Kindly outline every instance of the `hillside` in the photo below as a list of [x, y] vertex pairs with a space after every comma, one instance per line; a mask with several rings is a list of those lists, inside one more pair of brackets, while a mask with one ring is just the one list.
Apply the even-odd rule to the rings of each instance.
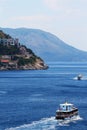
[[11, 35], [12, 37], [16, 37], [17, 36], [20, 40], [20, 42], [25, 44], [28, 47], [33, 50], [35, 54], [39, 55], [41, 57], [46, 61], [87, 61], [87, 52], [82, 51], [75, 48], [71, 46], [70, 46], [61, 40], [56, 36], [52, 34], [41, 30], [35, 29], [31, 29], [21, 28], [17, 29], [5, 28], [0, 28], [3, 30], [7, 33]]
[[0, 70], [22, 70], [37, 69], [47, 69], [47, 65], [45, 65], [43, 60], [39, 57], [34, 54], [32, 50], [28, 48], [24, 45], [20, 45], [19, 41], [17, 40], [19, 39], [15, 39], [10, 36], [11, 35], [6, 34], [2, 31], [0, 29]]
[[0, 32], [0, 38], [5, 38], [8, 39], [12, 37], [8, 34], [5, 34], [1, 29]]

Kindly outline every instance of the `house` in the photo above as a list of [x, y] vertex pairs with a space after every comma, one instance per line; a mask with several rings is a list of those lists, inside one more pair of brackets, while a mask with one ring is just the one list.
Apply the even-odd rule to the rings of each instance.
[[20, 46], [19, 41], [19, 39], [15, 38], [16, 39], [12, 38], [7, 39], [5, 38], [0, 38], [0, 44], [8, 46], [11, 45], [16, 45], [18, 48]]

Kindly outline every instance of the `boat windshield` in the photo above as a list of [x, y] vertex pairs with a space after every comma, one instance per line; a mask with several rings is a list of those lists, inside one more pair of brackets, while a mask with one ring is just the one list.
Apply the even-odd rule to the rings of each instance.
[[65, 104], [60, 104], [59, 109], [59, 110], [66, 111], [71, 111], [73, 108], [73, 104], [67, 103], [63, 103]]

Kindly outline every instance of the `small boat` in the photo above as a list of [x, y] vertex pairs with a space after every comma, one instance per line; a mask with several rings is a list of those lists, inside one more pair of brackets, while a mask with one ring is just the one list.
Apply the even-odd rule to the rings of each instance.
[[77, 76], [77, 80], [81, 80], [83, 76], [80, 74]]
[[59, 107], [59, 108], [56, 112], [56, 119], [58, 120], [62, 119], [62, 120], [73, 117], [74, 116], [78, 115], [78, 108], [74, 107], [74, 105], [70, 103], [65, 102], [64, 104], [60, 104]]

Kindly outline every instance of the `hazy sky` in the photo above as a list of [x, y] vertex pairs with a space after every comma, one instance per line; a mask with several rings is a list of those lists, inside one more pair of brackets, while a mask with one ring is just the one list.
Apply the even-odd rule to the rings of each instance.
[[3, 27], [17, 28], [22, 27], [32, 28], [36, 29], [40, 29], [51, 33], [54, 34], [60, 38], [60, 39], [73, 46], [80, 49], [85, 50], [87, 51], [87, 0], [0, 0], [0, 26]]

